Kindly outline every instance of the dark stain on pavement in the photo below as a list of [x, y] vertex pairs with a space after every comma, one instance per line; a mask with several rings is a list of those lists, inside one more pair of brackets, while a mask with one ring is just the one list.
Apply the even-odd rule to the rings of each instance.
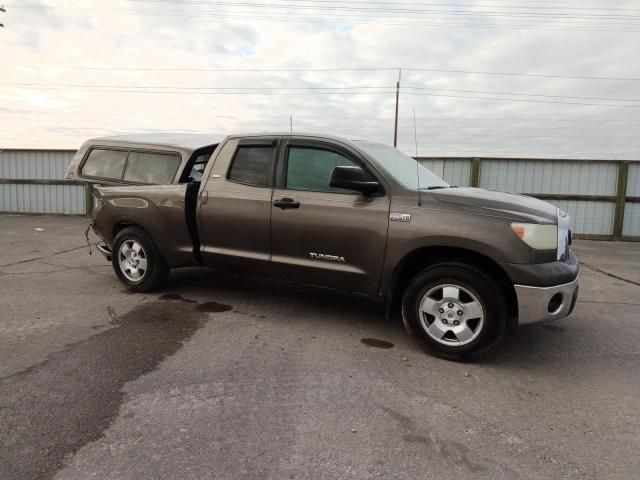
[[196, 306], [195, 309], [200, 312], [215, 313], [224, 312], [232, 310], [232, 306], [215, 302], [206, 302]]
[[195, 300], [186, 298], [178, 294], [172, 293], [167, 293], [167, 294], [160, 295], [159, 300], [170, 301], [178, 301], [180, 302], [194, 304], [198, 302]]
[[388, 341], [371, 338], [363, 338], [360, 342], [368, 346], [380, 348], [385, 349], [389, 349], [394, 347], [394, 344]]
[[66, 457], [99, 438], [117, 415], [124, 396], [123, 385], [153, 370], [166, 358], [174, 354], [204, 323], [205, 316], [189, 305], [174, 303], [169, 308], [166, 302], [153, 302], [140, 305], [123, 315], [116, 315], [112, 308], [109, 313], [114, 327], [52, 355], [45, 361], [26, 370], [0, 380], [0, 479], [49, 479], [61, 468]]

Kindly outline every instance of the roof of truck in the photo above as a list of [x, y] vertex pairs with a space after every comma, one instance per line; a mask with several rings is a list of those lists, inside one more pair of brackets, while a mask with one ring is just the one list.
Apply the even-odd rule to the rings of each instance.
[[314, 132], [298, 131], [294, 132], [284, 131], [266, 131], [264, 132], [244, 132], [236, 134], [232, 134], [228, 135], [229, 138], [248, 137], [303, 137], [334, 140], [345, 142], [349, 142], [367, 140], [364, 138], [354, 138], [318, 132]]
[[119, 135], [100, 137], [91, 139], [86, 144], [91, 145], [129, 146], [180, 150], [189, 156], [196, 150], [221, 143], [226, 138], [269, 137], [286, 137], [290, 136], [333, 140], [345, 143], [352, 144], [364, 139], [350, 139], [338, 136], [319, 133], [305, 132], [262, 132], [242, 133], [226, 135], [171, 133], [144, 133]]
[[89, 141], [93, 144], [104, 143], [133, 144], [137, 146], [145, 145], [145, 146], [169, 148], [174, 148], [182, 150], [193, 151], [205, 147], [214, 145], [220, 143], [225, 137], [221, 135], [174, 133], [142, 133], [138, 134], [127, 134], [94, 138]]

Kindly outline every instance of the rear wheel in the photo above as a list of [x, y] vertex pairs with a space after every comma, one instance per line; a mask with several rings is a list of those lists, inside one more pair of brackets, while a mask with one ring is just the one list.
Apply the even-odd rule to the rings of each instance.
[[506, 330], [507, 311], [504, 296], [499, 286], [493, 279], [474, 267], [459, 263], [446, 263], [429, 267], [416, 276], [407, 287], [403, 300], [403, 317], [407, 325], [415, 335], [419, 337], [431, 351], [451, 359], [468, 360], [479, 358], [495, 348], [503, 338]]
[[136, 227], [127, 227], [118, 233], [113, 243], [112, 265], [117, 276], [129, 289], [139, 292], [147, 292], [163, 287], [168, 277], [169, 270], [166, 264], [149, 235], [141, 229]]

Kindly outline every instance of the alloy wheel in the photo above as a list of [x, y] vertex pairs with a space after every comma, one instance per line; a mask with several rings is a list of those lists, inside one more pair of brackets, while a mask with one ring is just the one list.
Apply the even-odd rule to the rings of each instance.
[[475, 295], [467, 289], [459, 285], [449, 284], [443, 284], [430, 289], [421, 299], [419, 307], [419, 316], [421, 324], [427, 334], [432, 338], [443, 345], [458, 346], [468, 344], [478, 337], [484, 325], [485, 315], [483, 306]]
[[147, 271], [147, 255], [142, 245], [135, 240], [125, 240], [120, 246], [118, 259], [121, 272], [127, 279], [133, 282], [138, 282], [143, 278]]

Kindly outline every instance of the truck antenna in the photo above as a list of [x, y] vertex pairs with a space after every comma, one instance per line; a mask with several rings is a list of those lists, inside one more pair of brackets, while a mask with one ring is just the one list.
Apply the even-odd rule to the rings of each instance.
[[398, 69], [398, 79], [396, 85], [395, 111], [394, 132], [394, 148], [397, 148], [397, 144], [398, 122], [399, 97], [400, 87], [400, 83], [401, 79], [402, 69]]

